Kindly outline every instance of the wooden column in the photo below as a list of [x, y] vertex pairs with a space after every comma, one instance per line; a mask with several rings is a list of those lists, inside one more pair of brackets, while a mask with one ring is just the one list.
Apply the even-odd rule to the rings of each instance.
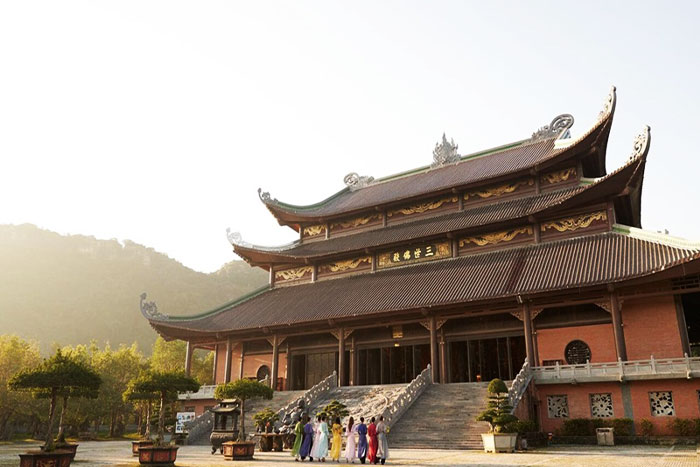
[[279, 360], [279, 342], [278, 335], [274, 333], [272, 340], [273, 353], [272, 354], [272, 363], [271, 374], [270, 387], [274, 390], [276, 390], [278, 374]]
[[338, 386], [346, 386], [347, 382], [345, 379], [345, 364], [346, 366], [345, 357], [345, 330], [342, 326], [339, 331], [338, 338], [339, 343], [338, 350], [339, 354], [338, 359]]
[[534, 354], [534, 346], [532, 332], [532, 324], [529, 304], [524, 302], [521, 306], [522, 315], [524, 327], [524, 332], [526, 351], [526, 356], [530, 366], [537, 366]]
[[438, 351], [437, 332], [437, 328], [436, 317], [433, 315], [431, 315], [429, 321], [430, 343], [431, 367], [431, 378], [434, 383], [439, 383], [440, 376], [439, 372]]
[[440, 382], [444, 384], [448, 383], [447, 382], [447, 365], [446, 346], [443, 329], [441, 327], [440, 339], [439, 343], [440, 355]]
[[186, 351], [185, 362], [185, 374], [190, 377], [191, 371], [191, 367], [193, 350], [194, 350], [191, 342], [187, 341]]
[[231, 338], [228, 338], [226, 344], [225, 365], [225, 369], [224, 382], [229, 383], [231, 380], [231, 370], [232, 350], [232, 346], [233, 346]]
[[213, 371], [212, 380], [213, 384], [217, 384], [216, 378], [217, 378], [218, 355], [218, 344], [215, 344], [214, 347]]
[[286, 360], [287, 360], [286, 371], [286, 381], [285, 390], [292, 390], [293, 386], [293, 357], [292, 352], [289, 346], [289, 343], [287, 343]]
[[239, 375], [239, 379], [243, 379], [244, 373], [244, 344], [242, 341], [241, 346], [240, 362]]
[[358, 381], [358, 372], [357, 361], [358, 355], [355, 346], [355, 340], [354, 335], [351, 339], [350, 354], [350, 385], [357, 385]]
[[626, 344], [625, 344], [621, 312], [618, 299], [616, 293], [611, 293], [610, 296], [611, 311], [615, 343], [618, 359], [625, 361], [627, 360]]

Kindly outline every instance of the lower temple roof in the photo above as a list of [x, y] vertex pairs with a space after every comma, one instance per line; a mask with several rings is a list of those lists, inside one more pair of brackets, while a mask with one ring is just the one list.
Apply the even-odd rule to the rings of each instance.
[[616, 224], [614, 231], [429, 262], [288, 287], [275, 288], [244, 298], [198, 317], [168, 317], [158, 314], [146, 316], [157, 331], [167, 337], [176, 337], [186, 331], [188, 335], [261, 329], [265, 327], [284, 326], [440, 306], [609, 284], [647, 276], [687, 262], [700, 259], [700, 244], [672, 240], [668, 237]]

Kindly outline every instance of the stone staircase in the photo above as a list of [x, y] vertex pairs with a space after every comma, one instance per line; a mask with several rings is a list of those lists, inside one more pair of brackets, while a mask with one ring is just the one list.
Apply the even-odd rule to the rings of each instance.
[[274, 391], [272, 400], [254, 399], [246, 402], [245, 407], [245, 430], [248, 435], [255, 433], [255, 427], [253, 419], [254, 415], [265, 408], [269, 408], [276, 412], [281, 408], [286, 406], [304, 395], [305, 391], [301, 390], [299, 391]]
[[[350, 414], [358, 424], [360, 417], [364, 417], [368, 421], [373, 416], [378, 417], [396, 398], [399, 394], [406, 386], [405, 384], [393, 384], [391, 385], [361, 386], [352, 386], [336, 387], [327, 393], [310, 406], [309, 414], [314, 414], [318, 412], [333, 400], [337, 400], [346, 405]], [[347, 419], [341, 422], [346, 424]]]
[[486, 407], [487, 382], [480, 383], [468, 383], [434, 384], [430, 385], [394, 426], [390, 427], [389, 440], [390, 448], [441, 449], [482, 449], [482, 444], [480, 434], [488, 431], [488, 423], [474, 421], [475, 417]]

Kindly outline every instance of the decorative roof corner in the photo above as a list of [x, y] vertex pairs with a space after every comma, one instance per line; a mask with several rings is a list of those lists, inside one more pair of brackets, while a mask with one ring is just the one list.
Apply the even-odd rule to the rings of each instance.
[[461, 157], [458, 152], [458, 145], [454, 143], [452, 137], [448, 143], [445, 133], [442, 134], [442, 143], [436, 143], [433, 153], [433, 162], [430, 166], [433, 168], [442, 166], [460, 161]]
[[604, 102], [603, 108], [597, 117], [599, 122], [607, 118], [614, 113], [616, 105], [616, 88], [613, 84], [609, 93]]
[[359, 176], [357, 172], [352, 172], [343, 177], [344, 184], [352, 191], [358, 190], [367, 186], [374, 181], [374, 177], [370, 176]]
[[143, 316], [150, 320], [154, 319], [160, 320], [169, 319], [168, 315], [163, 314], [158, 311], [157, 305], [154, 301], [146, 302], [147, 295], [145, 292], [140, 295], [140, 308]]
[[550, 124], [542, 127], [532, 134], [529, 142], [534, 142], [552, 138], [555, 137], [559, 140], [570, 139], [570, 133], [569, 129], [574, 125], [574, 117], [570, 114], [562, 114], [555, 117]]
[[651, 138], [650, 131], [650, 126], [645, 125], [641, 133], [637, 135], [634, 141], [633, 146], [633, 151], [629, 158], [631, 160], [641, 157], [646, 157], [649, 150], [650, 142]]
[[232, 231], [231, 228], [227, 228], [226, 231], [228, 241], [230, 242], [232, 246], [252, 247], [252, 245], [244, 241], [240, 232]]
[[258, 188], [257, 192], [259, 197], [262, 202], [266, 204], [271, 203], [276, 203], [277, 199], [276, 198], [272, 199], [269, 192], [264, 192], [263, 193], [262, 188]]

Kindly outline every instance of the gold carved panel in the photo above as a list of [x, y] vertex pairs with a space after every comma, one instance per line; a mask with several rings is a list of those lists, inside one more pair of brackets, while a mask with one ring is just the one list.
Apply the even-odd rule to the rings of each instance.
[[275, 272], [275, 279], [278, 280], [289, 281], [298, 280], [303, 278], [307, 275], [313, 274], [313, 266], [303, 266], [303, 267], [281, 270]]
[[456, 203], [458, 200], [457, 196], [451, 196], [428, 202], [417, 204], [407, 207], [396, 209], [388, 212], [386, 216], [391, 217], [398, 214], [409, 215], [423, 213], [428, 211], [437, 209], [448, 203]]
[[323, 224], [319, 224], [317, 225], [307, 226], [303, 228], [303, 236], [306, 237], [310, 237], [317, 236], [323, 234], [325, 234], [326, 230], [326, 226]]
[[554, 184], [563, 182], [567, 181], [576, 177], [577, 171], [576, 167], [570, 167], [570, 168], [548, 173], [541, 176], [541, 182], [547, 184]]
[[554, 221], [542, 223], [541, 226], [541, 231], [544, 232], [549, 229], [554, 229], [561, 232], [573, 231], [589, 227], [594, 221], [607, 221], [607, 214], [604, 210], [572, 217], [560, 219]]
[[371, 266], [372, 260], [372, 256], [363, 257], [330, 263], [322, 265], [318, 268], [320, 273], [335, 273], [344, 272], [350, 270], [354, 270], [360, 267], [367, 266]]
[[451, 243], [448, 241], [436, 243], [410, 246], [411, 247], [403, 247], [382, 253], [378, 255], [377, 268], [383, 268], [391, 267], [444, 258], [451, 257]]
[[533, 229], [529, 226], [519, 228], [469, 237], [464, 238], [459, 241], [459, 247], [468, 246], [471, 242], [478, 246], [495, 245], [504, 242], [508, 242], [519, 236], [524, 234], [531, 235], [533, 234]]
[[347, 229], [359, 227], [368, 224], [381, 220], [381, 214], [376, 213], [366, 216], [362, 217], [358, 217], [347, 221], [342, 221], [331, 224], [331, 230], [340, 229]]
[[523, 179], [501, 185], [488, 187], [481, 190], [472, 191], [464, 194], [464, 200], [466, 201], [474, 197], [478, 197], [482, 199], [493, 197], [497, 197], [514, 192], [522, 186], [530, 186], [534, 185], [535, 180], [531, 178]]

